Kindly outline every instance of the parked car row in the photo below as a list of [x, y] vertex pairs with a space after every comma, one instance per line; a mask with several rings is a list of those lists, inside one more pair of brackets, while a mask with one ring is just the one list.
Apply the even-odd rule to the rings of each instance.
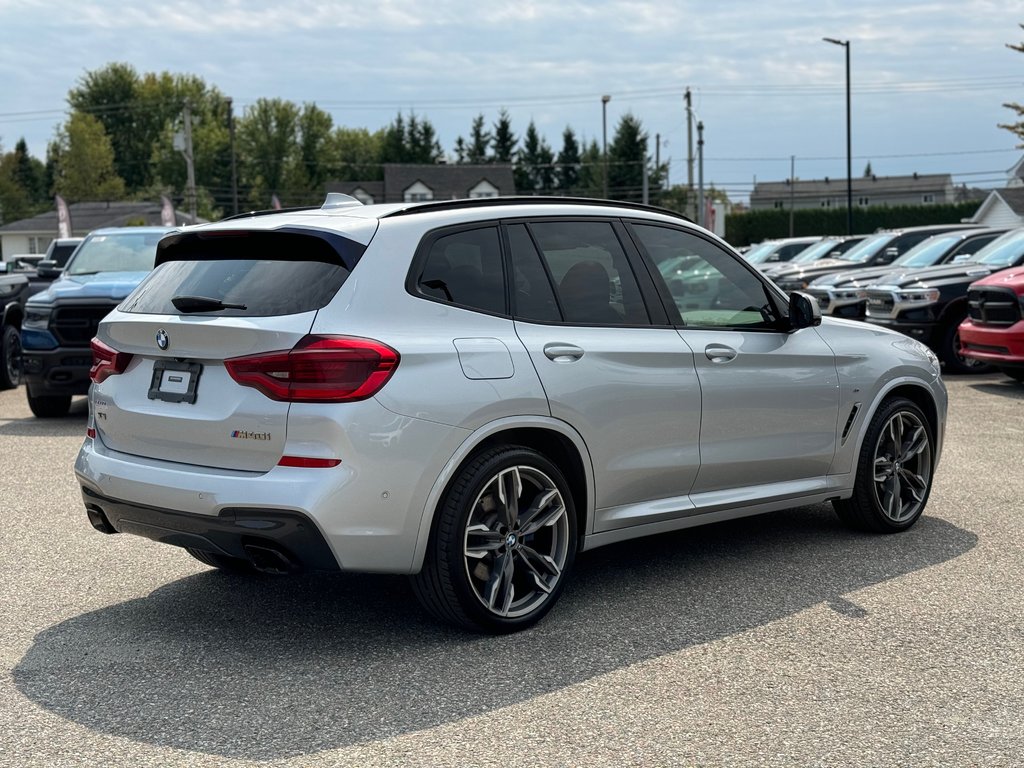
[[[986, 372], [996, 367], [1019, 381], [1024, 373], [1024, 326], [1021, 321], [1022, 265], [1024, 261], [1024, 229], [1011, 230], [954, 225], [909, 228], [867, 235], [843, 255], [821, 257], [831, 246], [827, 237], [789, 256], [785, 263], [756, 265], [786, 291], [805, 291], [818, 300], [823, 315], [860, 320], [897, 330], [928, 345], [936, 352], [948, 373]], [[750, 251], [762, 254], [771, 251], [766, 243]], [[997, 271], [1014, 267], [1004, 274]]]
[[20, 338], [20, 329], [24, 316], [24, 310], [29, 297], [43, 290], [57, 277], [82, 238], [67, 238], [52, 240], [45, 255], [16, 256], [0, 263], [0, 362], [0, 389], [9, 389], [19, 385], [22, 377], [22, 348]]
[[20, 357], [21, 374], [31, 411], [38, 417], [53, 417], [67, 414], [73, 395], [86, 395], [90, 384], [89, 373], [92, 362], [90, 344], [101, 320], [129, 294], [154, 267], [157, 243], [171, 229], [163, 227], [127, 227], [95, 230], [79, 243], [61, 271], [58, 259], [48, 259], [48, 268], [59, 271], [59, 277], [25, 301], [21, 318]]

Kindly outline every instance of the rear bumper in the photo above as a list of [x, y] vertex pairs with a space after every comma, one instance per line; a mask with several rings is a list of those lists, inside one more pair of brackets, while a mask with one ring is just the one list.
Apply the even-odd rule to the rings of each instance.
[[981, 326], [968, 319], [959, 326], [959, 333], [962, 353], [968, 357], [1001, 366], [1016, 367], [1024, 367], [1024, 320], [1008, 327]]
[[288, 510], [228, 508], [213, 516], [149, 507], [109, 498], [83, 487], [82, 497], [94, 527], [105, 530], [96, 523], [105, 521], [112, 530], [103, 531], [138, 535], [163, 543], [205, 551], [251, 561], [262, 569], [275, 569], [281, 571], [338, 571], [339, 566], [324, 538], [316, 526], [303, 514]]

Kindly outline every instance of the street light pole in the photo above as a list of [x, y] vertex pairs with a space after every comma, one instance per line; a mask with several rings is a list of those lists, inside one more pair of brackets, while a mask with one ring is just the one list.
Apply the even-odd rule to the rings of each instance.
[[602, 144], [603, 160], [603, 195], [606, 200], [609, 196], [608, 162], [607, 145], [607, 122], [606, 118], [607, 108], [607, 104], [610, 100], [611, 96], [606, 94], [601, 97], [602, 105], [602, 130], [603, 140]]
[[850, 45], [850, 40], [841, 41], [837, 39], [825, 37], [823, 41], [844, 47], [845, 51], [846, 87], [846, 132], [847, 154], [847, 225], [848, 235], [853, 235], [852, 192], [851, 110]]

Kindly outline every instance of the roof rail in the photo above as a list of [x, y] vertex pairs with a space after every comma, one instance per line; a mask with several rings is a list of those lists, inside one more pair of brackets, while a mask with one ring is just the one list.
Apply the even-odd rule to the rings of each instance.
[[500, 196], [487, 198], [472, 198], [414, 203], [407, 207], [384, 214], [380, 218], [384, 218], [436, 211], [453, 210], [474, 207], [501, 207], [526, 204], [541, 205], [556, 205], [569, 204], [599, 207], [613, 207], [657, 213], [674, 217], [692, 223], [692, 219], [676, 211], [660, 207], [631, 202], [607, 200], [592, 198], [545, 196]]
[[315, 210], [319, 210], [322, 206], [304, 206], [300, 207], [295, 207], [276, 209], [272, 209], [254, 210], [231, 215], [218, 220], [221, 222], [235, 220], [250, 217], [257, 217], [283, 213], [297, 212]]

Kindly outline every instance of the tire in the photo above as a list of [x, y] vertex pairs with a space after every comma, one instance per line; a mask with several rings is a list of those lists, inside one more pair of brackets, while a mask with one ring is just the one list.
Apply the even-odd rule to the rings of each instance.
[[883, 402], [868, 426], [859, 454], [853, 494], [849, 499], [832, 501], [835, 510], [842, 522], [854, 529], [883, 533], [894, 533], [908, 530], [922, 514], [930, 493], [934, 467], [934, 437], [932, 428], [920, 408], [907, 398], [897, 397]]
[[203, 563], [225, 572], [242, 575], [255, 574], [256, 570], [248, 560], [186, 547], [187, 552], [193, 557]]
[[71, 401], [71, 395], [49, 395], [35, 396], [28, 390], [27, 396], [30, 409], [35, 416], [42, 418], [54, 418], [66, 416], [69, 412]]
[[2, 333], [0, 337], [0, 351], [2, 351], [2, 364], [0, 364], [0, 390], [5, 390], [17, 387], [21, 380], [21, 349], [20, 334], [16, 326], [8, 324], [3, 326]]
[[988, 363], [965, 356], [961, 353], [958, 329], [963, 317], [957, 319], [943, 330], [940, 339], [939, 349], [935, 351], [944, 365], [944, 372], [950, 374], [979, 374], [991, 372], [994, 367]]
[[[450, 484], [437, 509], [422, 571], [411, 577], [412, 589], [425, 609], [436, 618], [470, 630], [499, 634], [522, 630], [541, 620], [558, 600], [572, 567], [577, 547], [575, 506], [567, 483], [558, 467], [537, 451], [519, 446], [502, 446], [481, 452], [467, 463]], [[505, 501], [515, 495], [514, 505]]]

